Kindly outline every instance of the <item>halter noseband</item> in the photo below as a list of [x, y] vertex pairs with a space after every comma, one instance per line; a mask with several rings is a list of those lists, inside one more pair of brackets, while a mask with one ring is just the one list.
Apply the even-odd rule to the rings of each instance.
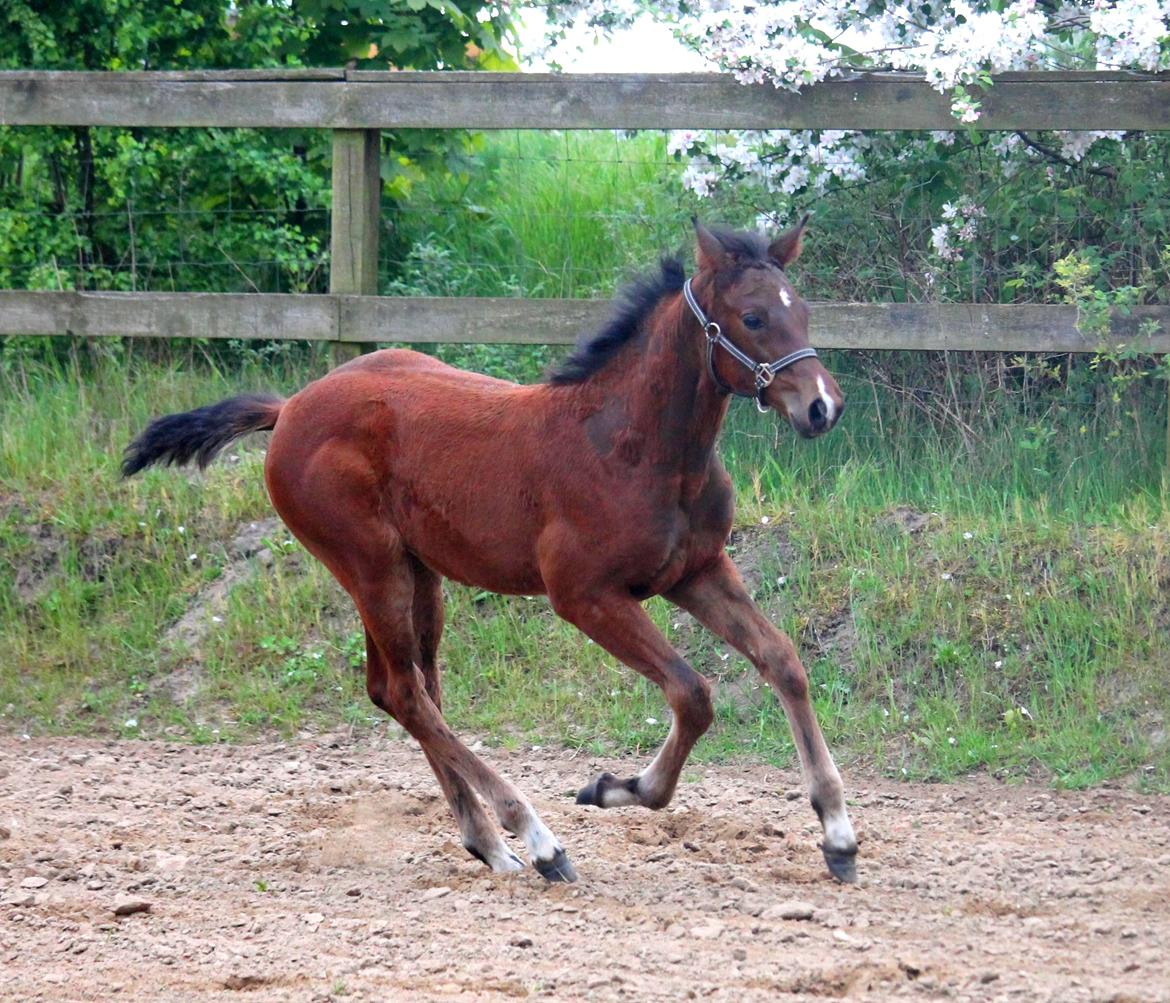
[[[737, 396], [754, 398], [758, 411], [765, 413], [767, 409], [762, 402], [762, 392], [773, 380], [776, 373], [800, 360], [817, 356], [815, 349], [808, 347], [797, 350], [769, 363], [757, 362], [742, 351], [724, 336], [718, 323], [708, 319], [694, 297], [691, 285], [692, 279], [688, 277], [683, 287], [684, 298], [701, 325], [707, 340], [706, 354], [708, 370], [715, 384], [723, 391]], [[755, 373], [755, 393], [751, 394], [736, 390], [724, 382], [718, 375], [714, 366], [714, 350], [717, 345], [722, 347], [741, 363]]]

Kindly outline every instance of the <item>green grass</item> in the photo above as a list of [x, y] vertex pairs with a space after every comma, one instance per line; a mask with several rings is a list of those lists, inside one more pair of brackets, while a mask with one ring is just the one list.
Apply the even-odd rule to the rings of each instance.
[[[1106, 375], [1070, 366], [1063, 377], [1037, 379], [1024, 359], [996, 368], [976, 360], [876, 353], [827, 355], [850, 403], [834, 433], [809, 444], [748, 404], [734, 405], [721, 444], [739, 499], [740, 530], [731, 545], [764, 610], [796, 639], [809, 670], [818, 715], [841, 760], [873, 763], [892, 776], [948, 778], [974, 768], [1079, 786], [1133, 773], [1151, 787], [1170, 789], [1165, 723], [1170, 706], [1170, 521], [1165, 493], [1165, 385], [1153, 379], [1126, 382], [1116, 397]], [[157, 469], [123, 482], [116, 470], [122, 448], [151, 418], [250, 390], [294, 391], [327, 368], [322, 351], [303, 347], [97, 344], [10, 339], [0, 347], [0, 730], [11, 733], [133, 735], [206, 742], [338, 727], [381, 728], [386, 720], [365, 697], [359, 623], [330, 576], [278, 528], [270, 541], [271, 565], [242, 561], [230, 545], [242, 525], [272, 516], [262, 484], [260, 443], [245, 443], [205, 473]], [[478, 225], [436, 224], [406, 234], [419, 250], [397, 277], [397, 291], [455, 294], [595, 295], [679, 242], [691, 207], [639, 160], [662, 160], [660, 138], [520, 136], [495, 140], [483, 152], [489, 167], [475, 182], [447, 179], [417, 193], [420, 204], [457, 203]], [[652, 751], [666, 734], [668, 717], [660, 693], [554, 617], [543, 599], [505, 599], [450, 585], [443, 649], [445, 708], [459, 731], [508, 745], [557, 742], [595, 752]], [[718, 681], [716, 724], [694, 752], [700, 761], [743, 755], [790, 763], [794, 754], [783, 713], [742, 660], [659, 599], [650, 615], [699, 669]], [[523, 380], [535, 379], [556, 351], [490, 346], [429, 348], [455, 363]], [[193, 639], [174, 628], [191, 609], [203, 611]], [[400, 226], [422, 227], [407, 205]], [[226, 592], [213, 614], [207, 596]], [[528, 160], [508, 156], [517, 141]]]
[[479, 167], [470, 174], [437, 178], [417, 189], [394, 215], [398, 243], [411, 249], [390, 291], [407, 294], [554, 297], [607, 296], [629, 272], [653, 266], [661, 254], [686, 247], [697, 202], [676, 183], [683, 166], [667, 158], [664, 134], [643, 132], [627, 138], [615, 133], [543, 133], [518, 131], [482, 142]]
[[[1170, 643], [1170, 520], [1149, 468], [1131, 463], [1124, 481], [1110, 465], [1086, 465], [1075, 480], [1081, 492], [1044, 490], [1050, 483], [985, 452], [956, 456], [945, 428], [877, 454], [861, 408], [827, 439], [807, 444], [745, 407], [735, 412], [724, 447], [739, 492], [741, 529], [732, 545], [762, 605], [801, 645], [826, 734], [843, 759], [873, 762], [891, 775], [946, 778], [976, 767], [1079, 785], [1138, 771], [1152, 786], [1168, 786], [1170, 763], [1161, 730], [1170, 704], [1163, 676]], [[122, 445], [154, 414], [186, 408], [249, 388], [290, 391], [324, 367], [312, 354], [241, 361], [231, 372], [199, 352], [162, 362], [139, 355], [22, 363], [5, 371], [0, 418], [0, 647], [0, 727], [9, 732], [167, 736], [207, 742], [335, 727], [380, 727], [383, 718], [364, 697], [359, 626], [346, 598], [323, 570], [279, 529], [271, 540], [272, 566], [242, 564], [229, 545], [242, 523], [270, 517], [256, 446], [239, 449], [205, 473], [156, 469], [126, 482], [116, 476]], [[669, 716], [659, 693], [552, 615], [544, 599], [506, 599], [448, 585], [448, 626], [442, 651], [446, 710], [457, 728], [507, 745], [558, 742], [596, 752], [653, 749], [664, 737]], [[720, 681], [716, 725], [695, 752], [700, 761], [743, 754], [787, 762], [793, 752], [782, 712], [742, 660], [659, 599], [648, 605], [656, 622], [701, 670]], [[218, 622], [205, 622], [196, 655], [166, 633], [233, 566], [236, 572]], [[194, 673], [192, 694], [174, 699], [171, 678]]]

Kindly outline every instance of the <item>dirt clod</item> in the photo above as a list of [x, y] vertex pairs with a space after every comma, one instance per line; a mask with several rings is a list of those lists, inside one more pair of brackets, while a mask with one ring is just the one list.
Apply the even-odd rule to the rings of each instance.
[[115, 899], [112, 911], [115, 916], [122, 917], [151, 911], [152, 903], [144, 899], [132, 897], [119, 897]]

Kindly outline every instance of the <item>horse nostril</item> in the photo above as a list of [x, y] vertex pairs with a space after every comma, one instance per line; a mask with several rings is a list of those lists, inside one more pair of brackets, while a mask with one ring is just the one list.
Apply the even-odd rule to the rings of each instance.
[[809, 419], [811, 427], [816, 431], [821, 431], [828, 425], [827, 408], [823, 400], [819, 398], [812, 402], [809, 408]]

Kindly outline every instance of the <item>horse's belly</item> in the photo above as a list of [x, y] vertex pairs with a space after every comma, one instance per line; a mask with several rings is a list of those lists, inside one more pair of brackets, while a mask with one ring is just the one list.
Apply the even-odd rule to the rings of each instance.
[[408, 549], [433, 570], [455, 581], [496, 592], [512, 594], [537, 594], [545, 591], [535, 556], [535, 540], [539, 522], [534, 513], [505, 503], [491, 491], [461, 497], [462, 492], [432, 503], [415, 492], [403, 491], [398, 503], [392, 506], [392, 521]]

